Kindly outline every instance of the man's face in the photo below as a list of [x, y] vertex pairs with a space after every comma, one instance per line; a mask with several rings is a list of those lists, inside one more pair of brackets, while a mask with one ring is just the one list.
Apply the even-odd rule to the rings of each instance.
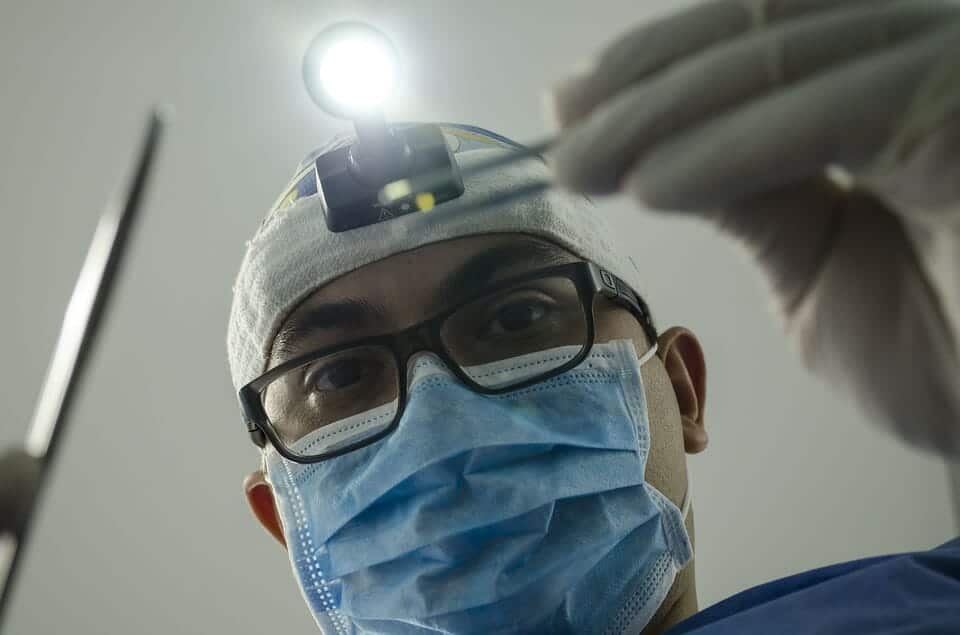
[[[432, 244], [364, 266], [329, 283], [305, 299], [284, 321], [273, 344], [269, 367], [273, 367], [295, 357], [357, 339], [398, 332], [435, 315], [499, 281], [579, 259], [563, 249], [545, 241], [518, 234], [507, 234], [470, 237]], [[643, 365], [641, 371], [648, 408], [651, 433], [651, 446], [644, 479], [680, 506], [687, 489], [685, 452], [701, 451], [707, 442], [703, 427], [704, 372], [702, 354], [695, 338], [687, 330], [674, 328], [660, 335], [658, 354]], [[593, 306], [596, 343], [622, 339], [632, 339], [639, 357], [652, 346], [638, 320], [626, 309], [599, 296]], [[273, 535], [283, 542], [282, 531], [273, 511], [272, 496], [263, 489], [269, 487], [256, 472], [247, 481], [247, 494], [256, 515]], [[337, 315], [328, 308], [344, 306], [369, 309], [362, 317], [355, 309], [348, 319], [330, 319]]]

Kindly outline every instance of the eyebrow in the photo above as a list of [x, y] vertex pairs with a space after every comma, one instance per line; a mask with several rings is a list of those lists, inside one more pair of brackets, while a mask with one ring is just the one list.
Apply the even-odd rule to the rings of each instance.
[[301, 314], [291, 318], [282, 326], [275, 339], [275, 353], [284, 356], [299, 351], [298, 342], [304, 337], [319, 330], [327, 330], [363, 327], [373, 325], [386, 319], [387, 311], [383, 306], [362, 298], [347, 298], [342, 300], [326, 303], [313, 307]]
[[485, 286], [504, 272], [520, 274], [519, 268], [530, 268], [535, 265], [547, 266], [569, 262], [573, 259], [558, 247], [535, 240], [526, 240], [518, 242], [513, 242], [484, 251], [469, 259], [450, 275], [433, 295], [434, 303], [440, 305], [447, 304]]

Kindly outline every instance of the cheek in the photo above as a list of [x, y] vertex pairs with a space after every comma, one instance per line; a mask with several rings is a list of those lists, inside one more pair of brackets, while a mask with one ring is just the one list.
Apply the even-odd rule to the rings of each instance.
[[644, 479], [655, 487], [677, 505], [681, 504], [686, 487], [686, 456], [684, 450], [682, 428], [679, 407], [667, 374], [659, 359], [655, 358], [646, 364], [642, 371], [650, 425], [651, 445]]
[[[679, 406], [666, 370], [657, 356], [645, 363], [641, 371], [648, 411], [651, 445], [645, 472], [645, 480], [679, 506], [686, 490], [686, 462]], [[641, 326], [629, 312], [618, 307], [608, 306], [595, 312], [596, 342], [628, 338], [633, 340], [639, 356], [645, 353], [650, 346]]]

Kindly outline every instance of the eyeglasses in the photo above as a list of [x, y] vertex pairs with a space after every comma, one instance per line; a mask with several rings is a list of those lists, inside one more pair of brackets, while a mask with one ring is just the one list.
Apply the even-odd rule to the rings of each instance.
[[[632, 311], [652, 342], [657, 334], [644, 301], [618, 277], [590, 262], [575, 262], [534, 271], [490, 286], [450, 309], [397, 333], [365, 338], [309, 353], [278, 365], [242, 388], [239, 395], [252, 441], [261, 448], [269, 441], [282, 456], [298, 463], [313, 463], [339, 456], [379, 440], [395, 429], [405, 408], [408, 358], [415, 352], [427, 350], [435, 353], [462, 382], [478, 393], [499, 394], [538, 383], [573, 368], [588, 355], [594, 342], [594, 303], [599, 295]], [[514, 359], [548, 350], [554, 354], [526, 367]]]

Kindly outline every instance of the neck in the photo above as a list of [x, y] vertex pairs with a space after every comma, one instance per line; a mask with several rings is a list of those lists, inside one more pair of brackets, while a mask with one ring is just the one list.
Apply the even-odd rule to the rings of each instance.
[[[650, 622], [640, 635], [662, 635], [675, 625], [694, 614], [698, 611], [695, 578], [695, 559], [692, 559], [678, 574], [668, 594]], [[689, 535], [693, 541], [694, 532], [693, 521], [693, 511], [691, 508], [685, 523]]]
[[662, 635], [675, 625], [697, 612], [698, 608], [695, 584], [694, 564], [692, 560], [678, 575], [672, 588], [651, 621], [640, 635]]

